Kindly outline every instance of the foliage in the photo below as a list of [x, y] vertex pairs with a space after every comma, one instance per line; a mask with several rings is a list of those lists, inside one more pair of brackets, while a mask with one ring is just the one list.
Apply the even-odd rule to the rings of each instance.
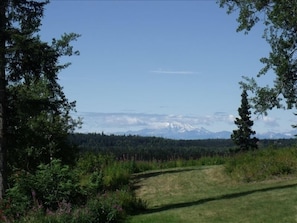
[[177, 140], [154, 137], [146, 137], [130, 135], [113, 135], [97, 134], [93, 133], [87, 134], [76, 133], [69, 136], [70, 142], [77, 145], [82, 153], [89, 152], [94, 152], [109, 155], [111, 154], [120, 160], [153, 161], [154, 160], [164, 161], [180, 159], [184, 159], [188, 160], [193, 159], [199, 159], [200, 157], [222, 155], [228, 152], [235, 144], [229, 139], [216, 139], [194, 140]]
[[119, 189], [125, 185], [129, 184], [130, 176], [133, 173], [130, 168], [129, 162], [112, 162], [114, 163], [110, 163], [103, 171], [103, 184], [105, 188], [116, 190], [114, 189]]
[[247, 182], [261, 180], [269, 179], [285, 175], [297, 174], [297, 152], [295, 148], [290, 149], [268, 149], [246, 153], [247, 154], [239, 154], [233, 157], [225, 164], [227, 172], [234, 178], [241, 181]]
[[[297, 29], [296, 25], [297, 21], [297, 5], [296, 1], [262, 0], [219, 0], [220, 6], [223, 7], [227, 7], [227, 13], [239, 12], [237, 20], [239, 24], [237, 31], [245, 31], [247, 34], [258, 22], [262, 22], [265, 27], [264, 29], [263, 36], [271, 47], [271, 50], [268, 56], [261, 59], [260, 61], [264, 64], [264, 68], [259, 72], [258, 77], [268, 73], [269, 69], [276, 75], [273, 86], [258, 86], [254, 78], [250, 79], [246, 77], [247, 83], [243, 84], [255, 93], [255, 97], [253, 97], [253, 102], [257, 111], [261, 113], [266, 113], [267, 110], [275, 107], [279, 108], [281, 107], [292, 108], [297, 106], [297, 97], [296, 90], [297, 83], [296, 74], [297, 70], [296, 67], [297, 61], [296, 57], [297, 43]], [[282, 102], [284, 98], [286, 106]]]
[[131, 213], [136, 210], [143, 209], [145, 208], [145, 204], [140, 200], [135, 198], [135, 196], [131, 194], [131, 192], [123, 189], [122, 190], [118, 190], [114, 192], [109, 192], [102, 194], [98, 196], [94, 199], [92, 199], [87, 203], [86, 207], [86, 211], [89, 212], [89, 222], [118, 222], [125, 217], [127, 213]]
[[[136, 198], [130, 187], [130, 180], [132, 171], [130, 162], [116, 161], [111, 156], [107, 156], [86, 154], [79, 159], [78, 164], [75, 168], [62, 164], [60, 160], [53, 160], [48, 164], [41, 164], [34, 173], [23, 171], [16, 171], [11, 183], [13, 185], [7, 192], [6, 200], [2, 204], [0, 217], [21, 222], [107, 222], [119, 222], [128, 214], [132, 213], [140, 209], [142, 210], [146, 207], [144, 202]], [[90, 170], [89, 162], [96, 159], [95, 168]]]
[[99, 167], [94, 164], [94, 168], [89, 171], [84, 170], [82, 165], [78, 165], [76, 170], [72, 170], [66, 165], [62, 165], [59, 160], [54, 160], [49, 164], [45, 165], [41, 165], [34, 175], [24, 171], [18, 171], [14, 177], [13, 187], [8, 190], [7, 199], [7, 204], [12, 208], [6, 208], [6, 215], [14, 217], [21, 216], [33, 208], [51, 211], [57, 211], [61, 209], [61, 204], [65, 203], [75, 205], [79, 201], [81, 206], [87, 199], [93, 199], [95, 194], [101, 194], [102, 191], [117, 191], [119, 197], [125, 201], [122, 201], [124, 210], [130, 212], [134, 210], [142, 209], [146, 206], [140, 200], [136, 200], [132, 192], [129, 192], [130, 181], [132, 173], [141, 171], [162, 169], [209, 165], [216, 165], [224, 163], [226, 158], [218, 156], [216, 157], [204, 157], [198, 160], [181, 160], [181, 159], [164, 162], [154, 161], [149, 162], [141, 161], [119, 161], [111, 160], [110, 156], [105, 157], [99, 154], [97, 155], [89, 153], [79, 159], [78, 164], [83, 163], [87, 169], [89, 168], [87, 161], [96, 159], [101, 161]]
[[[227, 156], [230, 152], [230, 150], [235, 150], [235, 145], [232, 139], [216, 139], [194, 140], [178, 140], [152, 137], [116, 135], [95, 134], [88, 134], [77, 133], [69, 135], [69, 139], [72, 144], [76, 144], [80, 150], [81, 154], [79, 155], [85, 157], [79, 160], [78, 165], [88, 167], [89, 170], [98, 171], [98, 167], [105, 164], [105, 162], [110, 162], [106, 159], [112, 160], [114, 158], [117, 160], [128, 161], [132, 161], [131, 165], [133, 166], [133, 161], [136, 161], [138, 166], [142, 160], [143, 162], [144, 166], [140, 170], [145, 170], [145, 166], [147, 162], [155, 163], [157, 169], [162, 163], [166, 163], [167, 161], [184, 160], [198, 160], [204, 157], [210, 157]], [[270, 147], [279, 148], [296, 145], [296, 140], [292, 138], [293, 139], [261, 139], [258, 144], [259, 149]], [[85, 162], [83, 165], [82, 161]]]
[[130, 212], [131, 208], [135, 208], [137, 206], [138, 208], [143, 207], [143, 203], [136, 200], [135, 196], [132, 196], [130, 192], [122, 190], [113, 192], [109, 192], [102, 194], [96, 196], [89, 200], [85, 206], [76, 208], [72, 208], [66, 203], [60, 203], [59, 209], [55, 212], [48, 212], [46, 216], [41, 212], [37, 212], [39, 211], [29, 213], [27, 216], [18, 221], [20, 223], [95, 223], [102, 222], [111, 223], [122, 222]]
[[87, 203], [85, 212], [87, 213], [85, 217], [89, 220], [87, 221], [81, 221], [84, 222], [104, 222], [109, 223], [118, 222], [123, 219], [125, 215], [124, 211], [122, 207], [122, 204], [118, 197], [116, 193], [106, 193], [98, 196], [93, 199], [92, 199]]
[[[60, 86], [57, 81], [57, 73], [60, 69], [58, 63], [58, 58], [63, 56], [56, 51], [57, 46], [53, 45], [51, 46], [41, 42], [42, 41], [36, 38], [30, 41], [34, 43], [31, 47], [38, 48], [39, 45], [43, 46], [43, 54], [38, 56], [30, 55], [38, 58], [43, 57], [44, 62], [30, 60], [30, 64], [37, 63], [42, 63], [35, 66], [36, 72], [29, 69], [27, 74], [23, 70], [24, 76], [8, 82], [10, 83], [7, 90], [8, 100], [8, 110], [9, 114], [7, 122], [8, 128], [8, 157], [14, 157], [8, 162], [12, 166], [29, 170], [34, 169], [41, 163], [49, 163], [51, 158], [58, 158], [69, 162], [74, 160], [75, 151], [73, 147], [69, 146], [67, 140], [67, 136], [78, 125], [77, 121], [71, 118], [70, 111], [74, 109], [75, 103], [67, 100]], [[73, 34], [65, 35], [61, 38], [75, 40], [77, 36]], [[28, 65], [18, 64], [18, 66], [30, 66]], [[18, 72], [13, 69], [12, 72]], [[14, 156], [9, 155], [14, 153]]]
[[48, 164], [41, 164], [33, 177], [32, 181], [33, 183], [32, 187], [36, 196], [37, 201], [44, 206], [44, 208], [52, 210], [56, 210], [59, 206], [58, 204], [62, 202], [73, 203], [80, 201], [79, 184], [78, 178], [77, 174], [73, 171], [71, 171], [70, 167], [66, 165], [62, 165], [60, 160], [53, 160]]
[[231, 138], [234, 142], [239, 148], [236, 150], [241, 151], [253, 150], [258, 148], [257, 144], [258, 140], [256, 137], [251, 138], [252, 134], [253, 135], [257, 133], [251, 129], [253, 125], [253, 120], [252, 122], [251, 117], [250, 106], [248, 100], [248, 95], [246, 91], [247, 90], [243, 90], [241, 97], [241, 105], [238, 109], [238, 111], [240, 118], [236, 118], [234, 122], [238, 127], [238, 129], [233, 131]]
[[130, 177], [133, 172], [133, 162], [116, 161], [113, 156], [108, 155], [104, 155], [92, 153], [89, 152], [81, 155], [77, 162], [77, 169], [83, 176], [81, 183], [85, 190], [86, 194], [94, 193], [95, 192], [99, 192], [103, 190], [114, 190], [122, 188], [124, 186], [129, 184]]
[[220, 165], [225, 163], [227, 158], [228, 157], [219, 156], [216, 156], [212, 157], [202, 157], [202, 158], [198, 160], [201, 165], [203, 166], [206, 165], [204, 166], [215, 165]]
[[[70, 116], [70, 112], [75, 110], [75, 102], [69, 102], [64, 93], [58, 81], [58, 75], [61, 70], [68, 67], [69, 63], [61, 64], [60, 59], [65, 56], [78, 55], [79, 53], [69, 44], [80, 36], [73, 33], [62, 35], [60, 39], [53, 39], [51, 43], [43, 42], [38, 34], [44, 12], [44, 8], [49, 1], [26, 1], [2, 0], [0, 9], [2, 16], [0, 20], [1, 32], [0, 38], [1, 78], [4, 82], [1, 86], [1, 94], [4, 98], [0, 102], [4, 112], [3, 131], [4, 140], [1, 140], [1, 147], [5, 145], [2, 150], [4, 159], [1, 162], [5, 168], [7, 161], [10, 172], [13, 168], [19, 168], [34, 172], [39, 164], [44, 163], [49, 163], [52, 158], [56, 158], [68, 163], [73, 162], [76, 152], [75, 148], [69, 145], [67, 139], [67, 135], [80, 125], [80, 121], [74, 119]], [[8, 160], [5, 160], [6, 151]]]
[[80, 172], [82, 176], [81, 183], [86, 191], [91, 190], [91, 191], [95, 190], [99, 191], [103, 190], [107, 190], [114, 189], [112, 190], [120, 189], [129, 183], [130, 177], [132, 173], [138, 173], [150, 170], [166, 169], [170, 168], [183, 167], [199, 166], [208, 165], [219, 165], [225, 163], [227, 157], [218, 155], [214, 156], [205, 156], [198, 159], [191, 159], [187, 160], [181, 158], [163, 161], [154, 159], [150, 161], [138, 160], [117, 160], [109, 155], [105, 155], [94, 153], [88, 152], [81, 155], [77, 162], [77, 171]]
[[54, 160], [49, 164], [41, 164], [35, 174], [23, 171], [18, 171], [13, 178], [14, 182], [12, 187], [7, 190], [6, 201], [5, 205], [10, 208], [6, 208], [6, 214], [15, 218], [23, 215], [32, 208], [50, 211], [55, 211], [60, 208], [60, 204], [65, 203], [75, 203], [83, 201], [79, 190], [78, 177], [74, 172], [70, 170], [69, 166], [60, 164], [62, 162], [58, 160]]
[[157, 170], [173, 168], [193, 167], [195, 166], [216, 165], [224, 164], [227, 158], [227, 157], [221, 156], [217, 156], [209, 157], [211, 156], [206, 156], [198, 159], [189, 159], [191, 160], [180, 159], [164, 161], [153, 160], [151, 161], [135, 161], [134, 168], [134, 172], [137, 173], [143, 172], [151, 170]]

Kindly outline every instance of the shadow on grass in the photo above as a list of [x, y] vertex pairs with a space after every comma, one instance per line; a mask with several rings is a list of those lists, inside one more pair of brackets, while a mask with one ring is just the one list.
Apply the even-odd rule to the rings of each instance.
[[227, 199], [231, 199], [240, 197], [252, 194], [258, 192], [264, 192], [276, 190], [289, 188], [296, 187], [297, 185], [297, 184], [290, 184], [292, 185], [287, 185], [281, 186], [271, 187], [260, 189], [253, 190], [242, 192], [235, 193], [222, 195], [214, 197], [206, 198], [195, 201], [182, 203], [170, 204], [155, 208], [144, 210], [146, 211], [136, 213], [136, 215], [141, 214], [147, 214], [160, 212], [175, 209], [187, 207], [204, 204], [205, 203], [213, 201], [217, 201]]
[[[161, 175], [175, 173], [183, 172], [187, 172], [199, 169], [200, 168], [202, 168], [200, 167], [198, 168], [185, 168], [177, 169], [179, 168], [171, 169], [167, 169], [156, 171], [144, 173], [141, 173], [134, 175], [133, 179], [138, 180], [144, 178], [155, 177]], [[204, 169], [207, 167], [203, 167]]]
[[[151, 177], [155, 177], [161, 175], [174, 173], [187, 172], [199, 169], [197, 168], [184, 168], [180, 169], [176, 168], [177, 169], [167, 169], [156, 171], [143, 173], [139, 173], [133, 176], [132, 181], [133, 179], [133, 184], [132, 189], [135, 190], [141, 187], [142, 186], [137, 184], [143, 179], [146, 179]], [[206, 168], [204, 167], [203, 167], [204, 169]]]

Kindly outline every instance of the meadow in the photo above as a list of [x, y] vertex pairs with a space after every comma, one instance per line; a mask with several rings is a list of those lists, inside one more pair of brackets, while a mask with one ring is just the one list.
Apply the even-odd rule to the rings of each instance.
[[7, 191], [7, 200], [1, 203], [0, 218], [2, 222], [37, 223], [68, 223], [99, 222], [112, 223], [123, 222], [127, 223], [200, 222], [297, 222], [297, 150], [293, 147], [279, 149], [269, 148], [250, 152], [220, 156], [203, 157], [196, 159], [153, 160], [149, 161], [137, 160], [120, 160], [112, 155], [103, 155], [99, 153], [85, 153], [81, 155], [74, 166], [63, 165], [59, 160], [53, 160], [49, 165], [41, 165], [34, 174], [19, 171], [13, 176], [14, 186]]
[[133, 223], [180, 222], [190, 222], [188, 223], [206, 222], [297, 222], [297, 216], [296, 212], [297, 204], [297, 179], [292, 177], [249, 183], [243, 183], [232, 180], [226, 173], [223, 166], [210, 166], [212, 167], [172, 169], [164, 171], [156, 171], [142, 174], [135, 176], [137, 180], [137, 188], [136, 192], [137, 196], [147, 202], [147, 209], [146, 211], [130, 217], [128, 222]]
[[150, 171], [134, 175], [134, 180], [137, 197], [146, 202], [147, 206], [146, 210], [130, 217], [127, 222], [132, 223], [156, 223], [169, 222], [176, 223], [189, 222], [187, 223], [208, 222], [214, 223], [221, 222], [270, 222], [297, 222], [297, 189], [296, 166], [296, 153], [295, 149], [285, 149], [283, 150], [268, 150], [248, 153], [229, 158], [224, 165], [200, 166], [177, 168], [173, 168], [164, 170]]

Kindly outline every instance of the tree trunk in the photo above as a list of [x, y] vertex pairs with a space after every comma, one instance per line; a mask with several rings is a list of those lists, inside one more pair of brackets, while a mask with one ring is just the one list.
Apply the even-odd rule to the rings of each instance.
[[6, 30], [6, 9], [8, 1], [9, 0], [1, 0], [0, 3], [0, 199], [3, 199], [5, 189], [6, 189], [7, 180], [6, 179], [6, 135], [5, 137], [6, 129], [6, 124], [5, 126], [6, 118], [5, 120], [6, 112], [6, 78], [5, 69], [6, 63], [5, 59], [6, 49], [5, 50], [6, 44], [6, 34], [5, 36]]

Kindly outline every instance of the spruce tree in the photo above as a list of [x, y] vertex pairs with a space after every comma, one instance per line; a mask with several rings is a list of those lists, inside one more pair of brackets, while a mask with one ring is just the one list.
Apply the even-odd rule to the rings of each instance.
[[238, 130], [233, 130], [233, 135], [232, 133], [231, 138], [233, 141], [238, 147], [237, 151], [243, 151], [254, 150], [258, 148], [257, 144], [258, 140], [256, 137], [250, 138], [253, 137], [251, 136], [256, 134], [256, 132], [252, 130], [253, 122], [251, 119], [251, 115], [250, 106], [248, 100], [248, 95], [246, 90], [243, 90], [243, 91], [241, 95], [241, 105], [238, 109], [238, 111], [239, 117], [235, 119], [234, 123], [238, 126]]
[[27, 171], [32, 171], [41, 163], [47, 163], [53, 158], [70, 159], [73, 151], [69, 151], [67, 145], [67, 135], [74, 130], [78, 123], [77, 121], [71, 118], [70, 113], [75, 107], [75, 102], [69, 102], [63, 92], [62, 88], [58, 82], [58, 73], [70, 64], [59, 64], [61, 56], [70, 56], [79, 52], [74, 52], [70, 42], [77, 39], [78, 34], [65, 34], [59, 39], [53, 39], [51, 43], [43, 42], [38, 34], [44, 14], [44, 9], [49, 0], [1, 0], [0, 3], [0, 199], [3, 197], [7, 180], [8, 167], [25, 169]]

